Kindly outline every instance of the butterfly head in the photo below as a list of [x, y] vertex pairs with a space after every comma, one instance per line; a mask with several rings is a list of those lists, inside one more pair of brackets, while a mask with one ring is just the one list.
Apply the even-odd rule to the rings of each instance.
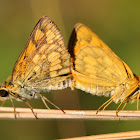
[[8, 80], [4, 82], [1, 84], [0, 85], [0, 101], [4, 101], [8, 99], [7, 97], [9, 97], [9, 93], [7, 89], [7, 85], [9, 85], [9, 77]]
[[10, 94], [5, 90], [7, 89], [0, 89], [0, 97], [6, 97]]
[[4, 101], [8, 99], [7, 96], [8, 98], [9, 94], [6, 88], [2, 85], [0, 85], [0, 101]]

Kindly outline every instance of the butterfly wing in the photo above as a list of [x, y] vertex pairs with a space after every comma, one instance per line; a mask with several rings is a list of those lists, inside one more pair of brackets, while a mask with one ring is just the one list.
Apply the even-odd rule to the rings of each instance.
[[126, 83], [126, 82], [129, 83], [129, 81], [133, 81], [134, 77], [133, 73], [132, 72], [125, 62], [122, 61], [105, 43], [101, 41], [99, 37], [95, 34], [87, 27], [84, 25], [79, 23], [78, 25], [77, 23], [71, 35], [69, 42], [68, 48], [71, 55], [73, 59], [74, 66], [73, 67], [72, 73], [74, 77], [75, 83], [76, 88], [89, 92], [93, 94], [102, 95], [103, 93], [106, 97], [107, 96], [118, 87], [123, 88], [120, 86]]
[[48, 17], [44, 16], [38, 22], [33, 30], [25, 47], [18, 59], [14, 67], [12, 75], [12, 82], [17, 84], [17, 83], [21, 85], [30, 90], [30, 88], [35, 89], [33, 88], [40, 89], [61, 89], [65, 88], [69, 86], [69, 82], [71, 77], [70, 73], [71, 67], [71, 61], [70, 56], [66, 49], [65, 48], [63, 38], [58, 28], [57, 27]]

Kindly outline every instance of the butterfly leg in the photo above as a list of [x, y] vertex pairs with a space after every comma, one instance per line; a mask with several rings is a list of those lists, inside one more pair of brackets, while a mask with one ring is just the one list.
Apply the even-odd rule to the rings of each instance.
[[31, 110], [36, 119], [38, 119], [37, 115], [38, 114], [34, 112], [32, 107], [26, 100], [22, 100]]
[[123, 107], [122, 110], [123, 111], [126, 106], [128, 102], [126, 102]]
[[6, 101], [6, 100], [2, 102], [1, 107], [3, 107]]
[[16, 119], [16, 111], [13, 100], [12, 99], [11, 97], [10, 100], [14, 109], [14, 115]]
[[[116, 116], [118, 116], [119, 109], [124, 102], [126, 100], [127, 101], [127, 99], [138, 87], [134, 87], [136, 88], [132, 89], [131, 93], [130, 91], [129, 93], [122, 101], [118, 107], [116, 111]], [[139, 106], [139, 102], [138, 98], [139, 100], [139, 95], [138, 93], [137, 100], [137, 110]], [[122, 109], [123, 110], [127, 104], [128, 102], [125, 103], [125, 104]]]
[[[104, 105], [106, 105], [107, 104], [108, 105], [112, 102], [112, 99], [113, 95], [112, 97], [99, 107], [96, 113], [97, 115], [99, 111]], [[105, 108], [106, 107], [108, 106], [105, 106]], [[109, 104], [108, 104], [108, 103], [109, 103]]]
[[[42, 100], [46, 107], [46, 103], [45, 100], [51, 104], [52, 105], [56, 108], [60, 110], [65, 114], [64, 110], [60, 109], [58, 106], [55, 105], [54, 103], [51, 102], [50, 100], [48, 100], [46, 97], [41, 95]], [[43, 100], [44, 100], [44, 101]], [[45, 103], [44, 102], [45, 102]], [[47, 106], [48, 106], [48, 105]], [[47, 108], [48, 108], [48, 107]]]
[[114, 97], [117, 96], [117, 93], [112, 96], [112, 97], [99, 107], [96, 113], [97, 115], [99, 111], [104, 105], [105, 107], [103, 109], [103, 110], [112, 102]]
[[[24, 99], [19, 96], [18, 94], [10, 92], [10, 95], [14, 97], [19, 99], [25, 103], [31, 110], [36, 119], [38, 119], [36, 113], [34, 113], [32, 106]], [[14, 109], [14, 114], [16, 114], [15, 111], [15, 109], [12, 98], [9, 97], [13, 105]]]
[[[125, 100], [124, 98], [122, 102], [121, 102], [116, 110], [116, 116], [118, 116], [119, 109], [124, 102]], [[127, 102], [126, 102], [122, 109], [124, 109], [127, 104]]]
[[41, 94], [40, 95], [40, 96], [43, 102], [46, 107], [46, 108], [50, 109], [50, 108], [45, 101], [45, 100]]
[[104, 106], [103, 110], [105, 110], [107, 106], [111, 103], [112, 103], [113, 100], [111, 100]]

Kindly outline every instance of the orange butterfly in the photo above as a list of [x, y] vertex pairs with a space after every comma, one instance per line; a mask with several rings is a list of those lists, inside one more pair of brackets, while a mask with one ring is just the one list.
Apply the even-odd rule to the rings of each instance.
[[[128, 102], [133, 102], [136, 100], [138, 101], [140, 94], [139, 91], [140, 84], [139, 80], [139, 76], [134, 75], [131, 70], [124, 61], [123, 61], [95, 34], [87, 27], [85, 25], [78, 23], [80, 24], [76, 24], [74, 29], [72, 32], [69, 42], [68, 48], [71, 55], [72, 56], [73, 64], [72, 74], [74, 78], [74, 87], [98, 96], [104, 95], [105, 96], [111, 96], [111, 98], [107, 101], [99, 108], [97, 112], [104, 106], [103, 111], [113, 100], [116, 104], [117, 103], [121, 102], [117, 109], [116, 113], [117, 115], [118, 110], [122, 104], [123, 103], [125, 102], [124, 108]], [[137, 110], [138, 108], [138, 102], [137, 103]]]
[[[65, 48], [64, 41], [62, 36], [58, 28], [57, 27], [48, 17], [44, 16], [38, 22], [32, 32], [24, 49], [20, 55], [13, 69], [12, 76], [5, 82], [0, 86], [0, 94], [1, 100], [5, 100], [10, 99], [13, 103], [12, 98], [23, 101], [30, 107], [33, 113], [34, 113], [32, 107], [30, 105], [26, 100], [27, 99], [36, 98], [41, 97], [42, 100], [46, 106], [47, 107], [48, 107], [46, 103], [45, 104], [45, 100], [48, 101], [48, 99], [40, 94], [41, 91], [53, 90], [62, 89], [69, 87], [71, 87], [71, 60], [70, 55]], [[56, 107], [54, 104], [49, 101], [52, 104]]]

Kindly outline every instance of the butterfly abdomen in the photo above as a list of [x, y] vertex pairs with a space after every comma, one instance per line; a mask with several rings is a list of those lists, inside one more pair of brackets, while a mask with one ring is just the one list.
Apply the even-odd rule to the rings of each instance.
[[101, 96], [107, 96], [107, 97], [112, 95], [116, 89], [117, 91], [118, 89], [117, 90], [116, 87], [103, 86], [99, 85], [89, 85], [91, 84], [87, 85], [89, 84], [84, 84], [83, 82], [83, 84], [79, 82], [76, 82], [76, 88], [80, 89], [86, 92], [90, 93], [94, 95]]

